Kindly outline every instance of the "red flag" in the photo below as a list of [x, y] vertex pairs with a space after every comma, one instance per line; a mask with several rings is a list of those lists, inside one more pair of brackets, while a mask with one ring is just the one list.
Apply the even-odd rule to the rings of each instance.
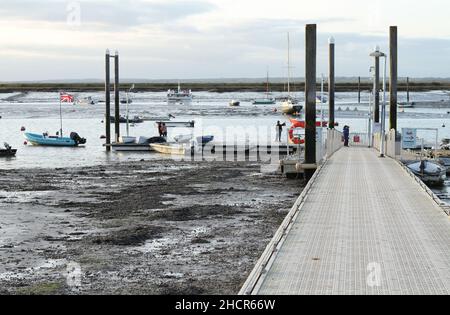
[[71, 95], [67, 93], [60, 93], [60, 101], [64, 103], [73, 103], [74, 101], [74, 96]]

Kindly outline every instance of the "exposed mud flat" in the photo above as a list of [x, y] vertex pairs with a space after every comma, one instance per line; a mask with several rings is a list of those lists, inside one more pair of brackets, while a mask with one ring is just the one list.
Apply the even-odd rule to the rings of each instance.
[[0, 171], [0, 294], [236, 294], [302, 189], [302, 182], [288, 181], [278, 174], [262, 174], [258, 163], [190, 162], [152, 161], [136, 163], [125, 163], [85, 169], [55, 170], [48, 169]]

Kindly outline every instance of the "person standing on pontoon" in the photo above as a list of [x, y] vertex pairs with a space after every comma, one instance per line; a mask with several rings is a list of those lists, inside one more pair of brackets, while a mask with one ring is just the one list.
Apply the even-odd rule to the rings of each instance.
[[283, 127], [287, 126], [286, 125], [286, 123], [281, 124], [281, 123], [279, 120], [277, 123], [276, 129], [277, 127], [277, 141], [280, 142], [281, 142], [281, 139], [283, 131]]

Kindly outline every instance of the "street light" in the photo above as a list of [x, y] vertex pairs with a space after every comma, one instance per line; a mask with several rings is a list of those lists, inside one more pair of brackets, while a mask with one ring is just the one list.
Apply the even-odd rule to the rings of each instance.
[[[387, 59], [387, 55], [381, 52], [379, 46], [376, 46], [374, 52], [369, 55], [375, 58], [375, 71], [374, 90], [375, 102], [376, 102], [379, 91], [377, 91], [378, 85], [378, 79], [377, 74], [379, 74], [379, 60], [381, 57], [385, 58], [385, 68], [383, 78], [383, 102], [381, 112], [381, 138], [380, 157], [385, 157], [385, 128], [386, 120], [385, 122], [386, 116], [386, 75]], [[377, 108], [374, 109], [377, 110]]]

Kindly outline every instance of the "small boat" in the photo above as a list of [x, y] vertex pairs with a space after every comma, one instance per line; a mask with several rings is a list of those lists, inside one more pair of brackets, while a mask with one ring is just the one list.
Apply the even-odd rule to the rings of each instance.
[[435, 162], [427, 160], [423, 160], [421, 161], [412, 163], [407, 165], [408, 168], [426, 184], [434, 186], [443, 185], [447, 178], [446, 174], [447, 172], [445, 167]]
[[12, 148], [8, 143], [4, 143], [4, 145], [5, 149], [0, 149], [0, 157], [14, 157], [16, 155], [17, 151], [16, 149], [12, 149]]
[[238, 101], [232, 100], [231, 102], [230, 100], [229, 106], [234, 107], [239, 107], [240, 105], [240, 101]]
[[72, 132], [69, 137], [51, 136], [47, 134], [43, 134], [25, 133], [24, 135], [26, 140], [33, 145], [40, 146], [44, 146], [67, 147], [76, 147], [86, 144], [86, 139], [82, 138], [76, 133]]
[[174, 136], [174, 140], [178, 143], [188, 143], [193, 139], [193, 135], [180, 135], [175, 137]]
[[297, 105], [290, 99], [285, 100], [287, 101], [282, 102], [281, 106], [281, 110], [284, 114], [291, 115], [302, 113], [303, 107], [302, 105]]
[[[144, 122], [145, 121], [141, 118], [137, 116], [128, 119], [128, 122], [132, 124], [139, 124]], [[126, 117], [120, 116], [119, 121], [122, 125], [122, 123], [127, 123], [127, 119]], [[115, 117], [113, 116], [110, 117], [110, 122], [113, 123], [115, 123]]]
[[84, 106], [89, 105], [95, 105], [96, 103], [93, 99], [92, 97], [85, 97], [87, 98], [76, 99], [74, 103], [74, 105], [80, 105]]
[[177, 155], [186, 155], [186, 152], [188, 152], [186, 148], [186, 147], [187, 146], [175, 144], [177, 145], [171, 144], [150, 144], [150, 147], [155, 151], [162, 154]]
[[274, 98], [266, 98], [262, 99], [256, 99], [251, 103], [254, 105], [275, 105], [276, 103], [276, 99]]
[[291, 83], [291, 74], [290, 53], [290, 41], [289, 32], [288, 34], [288, 81], [287, 85], [288, 89], [288, 96], [286, 100], [282, 102], [281, 107], [281, 111], [285, 114], [291, 115], [298, 114], [303, 110], [303, 106], [299, 105], [297, 105], [297, 103], [291, 94], [290, 81]]
[[135, 137], [121, 137], [120, 142], [111, 144], [112, 150], [119, 152], [139, 152], [137, 151], [145, 152], [149, 152], [154, 150], [150, 147], [150, 144], [156, 144], [154, 143], [161, 144], [167, 142], [165, 138], [161, 137], [153, 137], [151, 138], [141, 137], [138, 139]]
[[415, 107], [414, 105], [416, 104], [412, 103], [399, 103], [398, 106], [398, 108], [403, 109], [413, 108]]
[[155, 123], [158, 125], [161, 124], [165, 124], [167, 128], [168, 127], [179, 127], [194, 128], [195, 126], [195, 121], [167, 121], [160, 121]]
[[125, 97], [125, 99], [121, 99], [120, 102], [122, 104], [131, 104], [133, 103], [132, 99], [128, 98], [128, 101]]
[[276, 99], [272, 97], [271, 96], [269, 78], [269, 71], [267, 71], [267, 75], [266, 90], [265, 98], [260, 99], [256, 99], [251, 103], [254, 105], [275, 105], [276, 103]]
[[178, 86], [178, 90], [177, 91], [173, 90], [169, 90], [167, 96], [168, 102], [172, 103], [175, 102], [188, 102], [192, 101], [193, 97], [192, 91], [190, 90], [181, 90], [181, 86], [179, 82]]

